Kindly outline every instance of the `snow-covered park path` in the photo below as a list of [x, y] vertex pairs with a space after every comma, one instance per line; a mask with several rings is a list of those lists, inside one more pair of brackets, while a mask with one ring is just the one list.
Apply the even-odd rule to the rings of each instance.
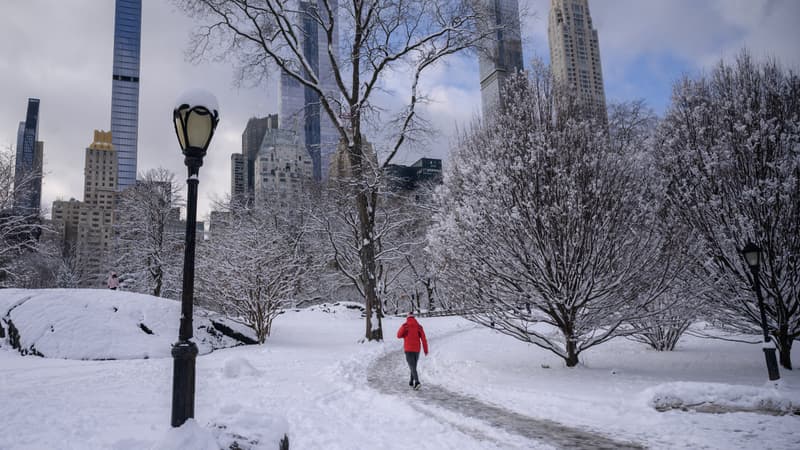
[[[533, 441], [537, 446], [576, 449], [642, 449], [643, 447], [634, 443], [617, 441], [599, 434], [563, 425], [556, 422], [529, 417], [429, 383], [422, 378], [423, 384], [419, 391], [414, 391], [402, 381], [409, 377], [403, 352], [392, 351], [378, 358], [368, 367], [367, 376], [369, 386], [385, 394], [399, 396], [409, 399], [412, 406], [443, 421], [465, 433], [481, 440], [489, 441], [497, 445], [512, 444], [496, 433], [498, 429]], [[456, 420], [447, 420], [452, 413], [482, 422], [483, 426], [478, 425], [473, 429], [466, 429], [463, 418]], [[441, 408], [447, 412], [442, 415]]]

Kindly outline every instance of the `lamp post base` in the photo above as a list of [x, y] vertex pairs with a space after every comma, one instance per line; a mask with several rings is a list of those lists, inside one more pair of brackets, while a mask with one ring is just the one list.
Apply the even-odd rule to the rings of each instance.
[[779, 369], [777, 360], [776, 355], [776, 350], [773, 346], [772, 348], [763, 348], [765, 356], [768, 372], [769, 380], [772, 381], [780, 379]]
[[172, 346], [171, 352], [174, 360], [173, 381], [172, 413], [171, 422], [172, 427], [180, 427], [188, 419], [194, 417], [195, 372], [195, 361], [198, 353], [198, 349], [195, 343], [191, 341], [179, 341]]

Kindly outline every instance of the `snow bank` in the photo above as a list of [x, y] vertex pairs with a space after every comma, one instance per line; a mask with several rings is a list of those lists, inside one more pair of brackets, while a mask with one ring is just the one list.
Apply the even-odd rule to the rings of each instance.
[[219, 450], [220, 448], [214, 435], [208, 430], [202, 427], [193, 419], [188, 419], [181, 427], [169, 429], [158, 443], [151, 447], [152, 450], [182, 450], [186, 449], [207, 450]]
[[238, 378], [244, 376], [258, 376], [262, 374], [262, 372], [255, 368], [249, 360], [241, 357], [235, 357], [237, 358], [232, 358], [226, 361], [223, 370], [224, 375], [228, 378]]
[[790, 414], [795, 411], [800, 409], [800, 399], [790, 399], [787, 393], [777, 388], [748, 386], [713, 383], [683, 382], [673, 382], [658, 385], [643, 391], [642, 395], [649, 405], [659, 411], [665, 411], [673, 409], [690, 410], [702, 412], [722, 413], [731, 412], [754, 412], [778, 415]]
[[[317, 311], [330, 314], [337, 314], [341, 317], [348, 318], [353, 318], [353, 319], [362, 317], [365, 310], [364, 306], [359, 303], [348, 301], [340, 301], [342, 302], [324, 303], [308, 307], [305, 311], [312, 312]], [[299, 309], [295, 309], [295, 312], [299, 312], [304, 310]]]
[[[0, 320], [6, 332], [5, 343], [14, 345], [22, 354], [34, 354], [50, 358], [89, 360], [170, 358], [171, 345], [177, 340], [180, 317], [180, 303], [172, 300], [128, 292], [104, 290], [69, 290], [63, 289], [37, 290], [9, 289], [0, 291]], [[194, 340], [203, 355], [216, 349], [241, 345], [239, 341], [224, 335], [214, 328], [212, 320], [247, 336], [253, 336], [245, 328], [204, 310], [195, 308], [194, 321]]]

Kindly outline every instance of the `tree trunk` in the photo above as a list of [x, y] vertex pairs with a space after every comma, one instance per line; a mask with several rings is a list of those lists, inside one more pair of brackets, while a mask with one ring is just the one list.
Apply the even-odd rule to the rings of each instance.
[[[365, 336], [368, 341], [382, 340], [382, 307], [377, 295], [377, 287], [375, 275], [375, 245], [372, 237], [373, 231], [370, 208], [375, 208], [374, 204], [370, 205], [367, 197], [368, 193], [362, 190], [357, 196], [357, 205], [363, 242], [359, 254], [362, 267], [362, 279], [365, 293], [366, 313], [366, 329]], [[373, 325], [373, 313], [377, 323]]]
[[575, 340], [571, 336], [567, 336], [566, 345], [567, 356], [565, 360], [567, 367], [575, 367], [579, 363]]
[[428, 309], [429, 311], [433, 311], [437, 308], [436, 307], [433, 296], [433, 289], [430, 282], [429, 282], [425, 284], [428, 303]]
[[153, 294], [156, 298], [161, 296], [162, 287], [163, 283], [163, 276], [160, 272], [156, 277], [155, 281], [155, 285], [154, 289]]
[[578, 357], [576, 354], [568, 354], [568, 355], [565, 359], [565, 360], [567, 367], [575, 367], [578, 363], [579, 362]]
[[[363, 139], [360, 130], [360, 113], [357, 108], [358, 100], [357, 96], [352, 99], [350, 105], [353, 140], [352, 146], [348, 150], [353, 177], [360, 183], [359, 190], [356, 196], [356, 207], [359, 219], [361, 244], [359, 255], [362, 268], [361, 276], [364, 288], [366, 313], [366, 323], [365, 338], [369, 341], [383, 341], [382, 326], [382, 305], [378, 297], [377, 290], [374, 229], [374, 218], [377, 200], [377, 194], [367, 181], [367, 175], [364, 166], [368, 156], [364, 154]], [[353, 86], [359, 86], [358, 61], [358, 54], [354, 54]], [[357, 42], [360, 38], [361, 33], [359, 27], [355, 30]], [[373, 325], [373, 313], [377, 323]]]
[[779, 359], [780, 365], [784, 367], [785, 369], [792, 370], [791, 354], [791, 350], [793, 342], [793, 338], [787, 334], [789, 332], [783, 333], [783, 331], [780, 335], [776, 336], [777, 345], [779, 353]]

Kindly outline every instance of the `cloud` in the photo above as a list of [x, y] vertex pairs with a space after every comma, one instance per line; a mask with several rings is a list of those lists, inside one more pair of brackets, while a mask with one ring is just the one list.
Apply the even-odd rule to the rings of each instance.
[[[30, 0], [4, 2], [0, 23], [0, 99], [0, 145], [16, 144], [17, 125], [24, 117], [28, 96], [41, 98], [40, 138], [45, 141], [45, 173], [43, 201], [47, 206], [57, 198], [82, 198], [84, 153], [96, 129], [109, 129], [110, 111], [114, 2], [91, 0]], [[599, 35], [606, 91], [610, 100], [644, 98], [661, 112], [668, 101], [672, 82], [684, 73], [693, 74], [709, 70], [720, 58], [731, 59], [745, 45], [757, 57], [774, 56], [795, 70], [800, 64], [800, 53], [796, 48], [800, 33], [796, 23], [800, 13], [800, 2], [791, 0], [591, 0], [591, 14]], [[199, 214], [208, 213], [211, 198], [224, 196], [230, 189], [230, 154], [241, 150], [240, 137], [248, 118], [278, 112], [274, 81], [251, 89], [233, 87], [233, 69], [225, 62], [186, 63], [184, 54], [194, 22], [175, 9], [169, 1], [143, 1], [143, 16], [138, 171], [163, 166], [182, 177], [186, 170], [175, 139], [170, 117], [174, 100], [186, 87], [199, 86], [214, 92], [220, 101], [221, 122], [201, 172]], [[463, 55], [431, 69], [421, 86], [432, 100], [420, 112], [440, 130], [435, 139], [400, 156], [399, 162], [409, 163], [421, 156], [447, 157], [456, 126], [464, 128], [481, 109], [476, 60]], [[548, 60], [547, 24], [549, 0], [520, 0], [526, 59], [536, 54]], [[387, 110], [395, 110], [406, 101], [407, 73], [400, 71], [387, 78], [384, 86], [398, 95], [381, 95], [379, 99]]]
[[[598, 30], [606, 94], [610, 101], [644, 98], [659, 111], [663, 111], [669, 100], [672, 83], [684, 74], [695, 75], [709, 70], [722, 59], [730, 61], [746, 46], [757, 58], [775, 57], [791, 68], [800, 66], [800, 54], [797, 50], [797, 44], [800, 40], [800, 27], [795, 26], [800, 13], [800, 2], [793, 0], [594, 0], [589, 3], [594, 26]], [[537, 54], [549, 60], [547, 25], [550, 0], [521, 0], [522, 9], [529, 13], [523, 20], [523, 33], [526, 37], [526, 56]]]

